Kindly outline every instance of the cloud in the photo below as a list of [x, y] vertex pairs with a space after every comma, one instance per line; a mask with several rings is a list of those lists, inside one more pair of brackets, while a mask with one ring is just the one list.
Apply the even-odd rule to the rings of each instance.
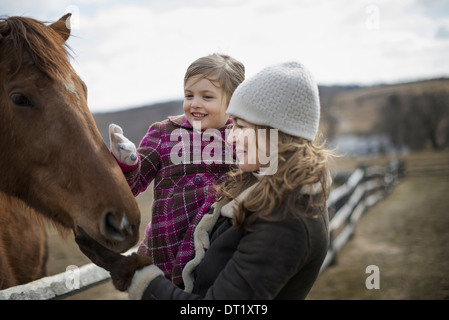
[[68, 9], [75, 10], [73, 37], [68, 41], [75, 54], [74, 66], [89, 87], [89, 106], [95, 111], [141, 105], [158, 101], [182, 98], [184, 73], [190, 63], [199, 57], [215, 52], [227, 53], [245, 63], [248, 78], [267, 65], [288, 60], [299, 60], [308, 66], [319, 83], [328, 84], [392, 82], [405, 79], [449, 75], [449, 65], [445, 64], [448, 46], [447, 34], [449, 23], [447, 15], [440, 13], [449, 7], [440, 1], [431, 1], [428, 8], [422, 1], [411, 0], [397, 1], [376, 0], [370, 1], [274, 0], [173, 0], [91, 1], [83, 0], [39, 1], [17, 0], [10, 4], [0, 3], [0, 11], [9, 14], [27, 14], [46, 21], [56, 20]]
[[435, 34], [435, 37], [439, 39], [445, 39], [449, 38], [449, 28], [444, 25], [441, 25], [437, 30]]
[[91, 108], [107, 106], [114, 107], [143, 104], [148, 101], [158, 101], [182, 96], [182, 81], [184, 73], [190, 63], [199, 57], [215, 52], [227, 53], [244, 62], [249, 76], [270, 64], [293, 59], [312, 64], [321, 59], [319, 66], [330, 64], [328, 53], [338, 47], [337, 34], [329, 38], [328, 33], [333, 30], [332, 23], [338, 23], [340, 19], [333, 9], [328, 6], [298, 5], [296, 1], [290, 1], [274, 6], [272, 1], [249, 1], [242, 2], [220, 2], [218, 6], [204, 5], [201, 1], [194, 6], [162, 7], [156, 8], [137, 5], [116, 5], [91, 16], [81, 19], [82, 30], [90, 30], [83, 37], [96, 40], [92, 41], [77, 41], [77, 46], [73, 46], [79, 54], [77, 58], [80, 72], [90, 88]]

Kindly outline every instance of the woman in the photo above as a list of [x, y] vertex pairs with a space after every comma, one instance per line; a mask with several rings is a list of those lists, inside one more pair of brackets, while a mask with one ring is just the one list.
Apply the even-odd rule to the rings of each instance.
[[76, 239], [81, 249], [93, 262], [110, 271], [115, 286], [120, 290], [128, 290], [130, 298], [145, 299], [304, 299], [315, 281], [327, 252], [329, 236], [326, 203], [331, 181], [327, 164], [331, 153], [313, 142], [317, 134], [320, 111], [318, 88], [310, 73], [299, 63], [289, 62], [266, 68], [240, 85], [234, 92], [227, 112], [234, 120], [233, 128], [228, 137], [228, 141], [236, 145], [239, 169], [231, 173], [218, 192], [218, 200], [198, 224], [194, 235], [196, 256], [185, 267], [182, 274], [186, 290], [180, 289], [163, 276], [163, 272], [145, 257], [135, 254], [125, 257], [103, 248], [81, 231]]

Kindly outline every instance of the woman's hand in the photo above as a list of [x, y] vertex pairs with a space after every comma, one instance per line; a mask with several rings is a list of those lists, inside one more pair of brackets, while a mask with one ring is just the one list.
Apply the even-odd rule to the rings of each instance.
[[134, 253], [129, 256], [125, 256], [108, 249], [104, 247], [88, 235], [82, 228], [78, 226], [78, 233], [75, 237], [75, 240], [82, 252], [95, 264], [105, 269], [110, 272], [113, 283], [116, 289], [120, 291], [126, 291], [130, 285], [136, 271], [141, 269], [146, 266], [152, 264], [152, 260], [149, 256], [141, 255]]

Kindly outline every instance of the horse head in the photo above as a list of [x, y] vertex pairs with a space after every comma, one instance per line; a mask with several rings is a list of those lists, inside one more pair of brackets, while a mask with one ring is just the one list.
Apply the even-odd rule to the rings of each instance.
[[119, 252], [125, 251], [137, 242], [140, 211], [123, 174], [103, 141], [87, 105], [87, 87], [70, 65], [66, 42], [70, 35], [70, 13], [49, 26], [32, 18], [12, 17], [0, 20], [0, 165], [2, 171], [0, 178], [0, 191], [20, 199], [57, 224], [76, 233], [80, 227], [106, 247]]

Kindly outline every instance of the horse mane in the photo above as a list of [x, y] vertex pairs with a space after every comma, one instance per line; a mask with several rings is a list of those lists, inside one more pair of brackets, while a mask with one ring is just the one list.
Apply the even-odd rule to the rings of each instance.
[[18, 65], [11, 75], [15, 75], [20, 69], [24, 60], [24, 52], [27, 52], [33, 64], [44, 74], [53, 79], [57, 79], [73, 70], [68, 58], [71, 56], [68, 50], [70, 49], [65, 43], [63, 37], [50, 27], [47, 26], [42, 22], [30, 18], [15, 16], [17, 17], [0, 18], [0, 44], [3, 54], [18, 58]]

